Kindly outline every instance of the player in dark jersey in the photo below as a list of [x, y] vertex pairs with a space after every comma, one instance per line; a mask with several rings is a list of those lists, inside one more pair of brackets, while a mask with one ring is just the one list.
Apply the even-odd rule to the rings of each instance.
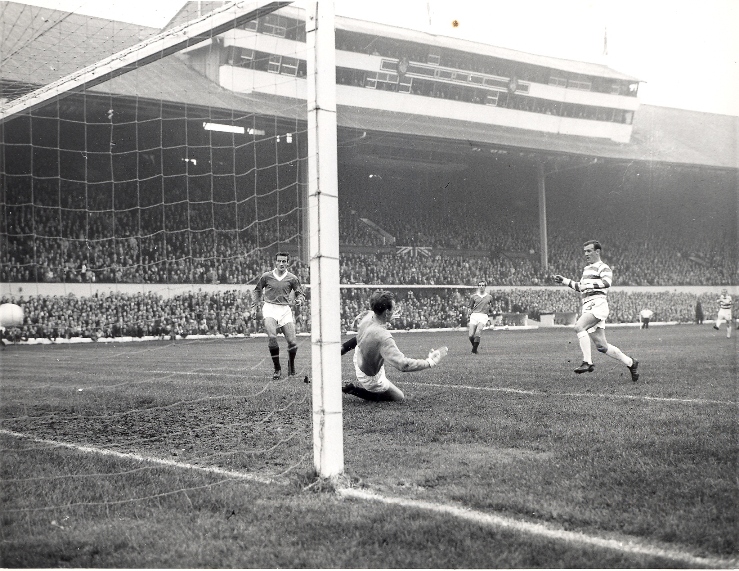
[[468, 308], [470, 312], [468, 326], [468, 337], [472, 347], [471, 353], [477, 354], [482, 332], [490, 318], [489, 314], [492, 308], [493, 300], [492, 296], [486, 292], [487, 283], [482, 280], [477, 283], [478, 289], [471, 297], [468, 304]]
[[263, 274], [258, 281], [254, 291], [255, 298], [252, 309], [257, 310], [259, 304], [263, 302], [262, 311], [265, 330], [268, 336], [268, 347], [274, 365], [273, 380], [277, 380], [281, 377], [280, 352], [277, 336], [280, 327], [287, 341], [288, 355], [288, 376], [295, 376], [295, 358], [297, 351], [296, 334], [292, 311], [290, 304], [291, 294], [294, 294], [295, 303], [300, 306], [305, 300], [305, 294], [298, 278], [287, 270], [290, 258], [287, 252], [278, 252], [275, 256], [275, 268]]

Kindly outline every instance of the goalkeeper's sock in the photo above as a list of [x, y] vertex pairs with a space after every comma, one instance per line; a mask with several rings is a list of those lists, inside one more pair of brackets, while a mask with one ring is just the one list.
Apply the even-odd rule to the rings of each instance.
[[627, 367], [631, 367], [633, 364], [633, 359], [622, 352], [618, 347], [608, 344], [605, 352], [604, 353], [608, 356], [612, 358], [620, 361], [626, 365]]
[[386, 393], [379, 393], [371, 392], [363, 388], [353, 384], [351, 391], [348, 393], [365, 400], [374, 401], [381, 401], [390, 400]]
[[473, 353], [477, 353], [479, 351], [477, 351], [480, 341], [480, 339], [479, 338], [475, 338], [475, 339], [472, 343], [472, 351]]
[[583, 356], [583, 361], [589, 364], [593, 364], [592, 357], [592, 353], [591, 342], [587, 331], [580, 331], [577, 335], [579, 343]]

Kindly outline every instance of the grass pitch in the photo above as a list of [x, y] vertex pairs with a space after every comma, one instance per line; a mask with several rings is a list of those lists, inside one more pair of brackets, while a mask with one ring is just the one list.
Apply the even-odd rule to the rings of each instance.
[[[485, 331], [478, 355], [471, 355], [465, 332], [395, 333], [400, 348], [410, 356], [425, 356], [430, 348], [449, 345], [449, 357], [433, 370], [404, 374], [390, 369], [387, 374], [407, 394], [405, 404], [371, 403], [344, 395], [345, 465], [352, 488], [414, 504], [359, 501], [333, 493], [312, 478], [311, 400], [308, 338], [299, 338], [298, 376], [273, 382], [265, 339], [10, 347], [2, 352], [1, 416], [2, 566], [7, 567], [612, 567], [735, 567], [737, 563], [736, 336], [729, 340], [707, 326], [608, 328], [609, 341], [640, 360], [641, 381], [632, 384], [626, 367], [594, 351], [595, 373], [576, 376], [572, 371], [581, 358], [572, 330]], [[443, 511], [416, 509], [417, 504], [458, 508], [564, 534], [560, 537], [477, 523]], [[621, 545], [647, 546], [639, 552], [574, 541], [567, 531]], [[343, 358], [343, 380], [354, 378], [350, 354]]]

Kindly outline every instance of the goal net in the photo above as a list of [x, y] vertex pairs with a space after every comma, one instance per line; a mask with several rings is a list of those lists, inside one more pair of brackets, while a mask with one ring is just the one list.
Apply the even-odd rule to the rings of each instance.
[[[298, 335], [298, 377], [271, 383], [272, 366], [259, 315], [250, 311], [254, 284], [262, 273], [273, 268], [276, 252], [290, 253], [290, 270], [310, 289], [309, 182], [309, 122], [306, 111], [308, 63], [305, 14], [285, 1], [248, 3], [188, 2], [163, 30], [9, 2], [2, 9], [2, 62], [0, 122], [2, 145], [0, 213], [0, 266], [4, 301], [20, 302], [26, 311], [23, 338], [46, 343], [92, 339], [99, 342], [93, 355], [79, 356], [81, 366], [106, 363], [111, 373], [96, 380], [81, 372], [77, 405], [65, 398], [45, 395], [41, 426], [72, 413], [75, 405], [90, 414], [102, 403], [103, 411], [95, 414], [104, 425], [121, 416], [148, 418], [150, 407], [173, 410], [185, 419], [201, 410], [206, 432], [217, 424], [217, 402], [227, 403], [223, 430], [232, 444], [215, 454], [211, 446], [195, 447], [190, 462], [251, 469], [269, 476], [311, 470], [310, 402], [311, 343]], [[144, 359], [129, 378], [120, 367], [121, 354], [101, 342], [153, 337], [174, 343], [141, 352], [161, 351], [161, 362]], [[14, 383], [6, 385], [4, 420], [13, 419], [28, 395]], [[143, 439], [142, 449], [161, 455], [163, 442], [194, 433], [174, 424], [161, 438]], [[294, 308], [297, 333], [311, 331], [311, 304]], [[226, 342], [227, 350], [211, 348], [208, 340], [216, 337], [257, 337], [245, 347]], [[97, 431], [72, 423], [80, 442]], [[173, 377], [181, 379], [164, 390], [153, 383]], [[86, 402], [87, 387], [94, 387], [105, 394]], [[42, 379], [53, 374], [53, 366], [41, 359]], [[60, 374], [58, 388], [76, 377], [69, 371]], [[25, 423], [10, 421], [5, 425], [25, 434]], [[192, 351], [175, 358], [184, 339]], [[190, 379], [193, 389], [183, 390], [182, 379]], [[141, 386], [152, 396], [139, 401]], [[214, 376], [220, 379], [211, 390], [207, 385]], [[17, 382], [27, 371], [13, 371]], [[120, 450], [136, 452], [131, 442]]]

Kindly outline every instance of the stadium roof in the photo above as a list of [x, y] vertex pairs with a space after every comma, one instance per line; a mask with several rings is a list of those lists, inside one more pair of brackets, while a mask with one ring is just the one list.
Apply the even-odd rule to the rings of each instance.
[[35, 87], [48, 84], [81, 69], [158, 33], [158, 29], [13, 2], [3, 2], [0, 8], [0, 78], [4, 84], [0, 95], [7, 98], [14, 98], [28, 90], [20, 87], [20, 93], [8, 90], [7, 82]]
[[[477, 144], [546, 153], [558, 153], [618, 160], [650, 161], [721, 168], [739, 168], [739, 151], [737, 147], [739, 117], [644, 105], [635, 112], [633, 133], [630, 143], [617, 143], [609, 140], [542, 133], [521, 129], [450, 120], [411, 115], [339, 105], [338, 126], [356, 130], [396, 134], [400, 137], [419, 137], [449, 142]], [[2, 59], [0, 81], [43, 85], [157, 33], [156, 29], [7, 2], [0, 13], [0, 55]], [[237, 94], [220, 87], [189, 66], [181, 56], [171, 56], [125, 74], [93, 88], [93, 92], [189, 106], [207, 106], [261, 115], [303, 120], [307, 117], [305, 102], [256, 94]]]
[[[590, 76], [612, 78], [638, 82], [638, 78], [619, 72], [601, 64], [577, 61], [529, 53], [451, 37], [432, 34], [400, 27], [354, 19], [336, 15], [336, 27], [352, 32], [381, 36], [387, 38], [429, 45], [520, 62]], [[220, 7], [223, 3], [213, 1], [195, 2], [191, 1], [185, 3], [182, 8], [167, 25], [165, 29], [182, 24], [208, 11]], [[304, 9], [289, 6], [281, 9], [279, 14], [298, 19], [305, 19]]]

